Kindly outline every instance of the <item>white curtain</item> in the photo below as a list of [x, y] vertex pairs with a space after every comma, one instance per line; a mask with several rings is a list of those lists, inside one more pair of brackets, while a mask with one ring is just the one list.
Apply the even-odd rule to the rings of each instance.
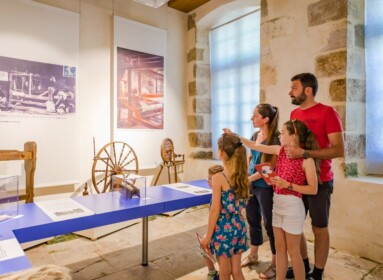
[[366, 71], [366, 169], [368, 174], [383, 174], [383, 135], [382, 131], [383, 115], [383, 100], [382, 96], [383, 84], [383, 67], [382, 69], [383, 61], [383, 1], [379, 0], [366, 0], [365, 34]]
[[254, 129], [251, 122], [251, 118], [253, 109], [259, 102], [260, 60], [260, 12], [259, 10], [215, 29], [210, 32], [210, 41], [211, 77], [212, 95], [211, 99], [212, 109], [212, 135], [213, 157], [217, 158], [217, 141], [222, 133], [222, 128], [226, 127], [237, 133], [246, 137], [250, 137]]

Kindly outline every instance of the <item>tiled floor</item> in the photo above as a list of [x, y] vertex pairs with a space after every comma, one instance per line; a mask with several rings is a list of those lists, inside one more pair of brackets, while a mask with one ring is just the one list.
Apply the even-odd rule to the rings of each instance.
[[[136, 224], [100, 238], [94, 241], [81, 237], [68, 241], [49, 245], [45, 244], [39, 245], [27, 250], [26, 253], [33, 266], [38, 266], [46, 264], [55, 264], [69, 267], [72, 271], [73, 279], [77, 280], [84, 279], [116, 280], [127, 279], [146, 279], [165, 280], [169, 279], [196, 280], [206, 279], [207, 270], [197, 252], [196, 232], [203, 234], [206, 230], [208, 210], [205, 206], [186, 210], [172, 217], [162, 216], [155, 216], [149, 223], [149, 265], [145, 267], [140, 265], [141, 261], [141, 238], [142, 226], [140, 222]], [[374, 280], [383, 279], [383, 265], [367, 260], [349, 255], [335, 250], [331, 250], [323, 279], [346, 280]], [[269, 247], [267, 241], [260, 249], [260, 265], [243, 269], [246, 279], [258, 279], [258, 273], [264, 270], [269, 265], [270, 255]], [[309, 244], [310, 256], [312, 256], [312, 244]]]

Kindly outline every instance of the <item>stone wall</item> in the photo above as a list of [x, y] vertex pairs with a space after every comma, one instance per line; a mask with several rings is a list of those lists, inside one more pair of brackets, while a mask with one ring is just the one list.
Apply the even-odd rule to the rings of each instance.
[[[346, 148], [345, 163], [342, 168], [346, 171], [347, 176], [354, 176], [364, 172], [365, 144], [365, 80], [363, 24], [364, 18], [364, 6], [363, 1], [351, 0], [331, 0], [309, 1], [289, 1], [282, 6], [278, 0], [262, 0], [261, 39], [261, 101], [275, 104], [286, 108], [285, 103], [289, 102], [287, 96], [289, 80], [294, 74], [302, 72], [312, 72], [318, 77], [319, 83], [318, 101], [334, 106], [342, 120]], [[281, 120], [289, 119], [288, 112], [283, 112]], [[285, 92], [285, 96], [280, 98], [280, 91]]]
[[[335, 107], [341, 118], [345, 133], [346, 157], [340, 163], [347, 176], [356, 176], [364, 173], [365, 143], [365, 90], [364, 45], [363, 23], [364, 19], [364, 2], [356, 0], [324, 0], [316, 1], [312, 0], [303, 2], [298, 0], [282, 2], [276, 0], [261, 0], [261, 74], [260, 97], [261, 102], [271, 103], [281, 108], [281, 122], [289, 119], [289, 112], [294, 108], [289, 102], [288, 94], [290, 78], [295, 74], [302, 72], [312, 72], [317, 76], [320, 84], [317, 100]], [[188, 66], [187, 80], [188, 84], [188, 112], [187, 121], [189, 148], [189, 157], [196, 159], [202, 159], [211, 158], [210, 101], [209, 42], [209, 30], [199, 26], [194, 20], [199, 17], [195, 13], [189, 15], [188, 22], [187, 62]], [[362, 114], [355, 114], [356, 110]]]
[[188, 15], [187, 69], [188, 96], [187, 99], [187, 119], [188, 141], [189, 145], [188, 156], [193, 159], [212, 159], [211, 127], [210, 123], [211, 115], [210, 82], [210, 68], [209, 45], [209, 30], [201, 27], [197, 29], [195, 21], [195, 14]]

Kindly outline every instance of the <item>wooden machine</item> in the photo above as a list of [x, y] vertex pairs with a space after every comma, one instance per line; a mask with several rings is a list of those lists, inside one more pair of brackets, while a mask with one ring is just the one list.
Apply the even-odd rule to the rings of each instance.
[[26, 142], [24, 145], [24, 151], [12, 150], [0, 150], [0, 161], [20, 160], [24, 160], [24, 167], [26, 175], [26, 193], [20, 196], [21, 199], [25, 199], [26, 203], [30, 203], [33, 202], [34, 192], [34, 175], [36, 167], [36, 158], [37, 146], [35, 142]]
[[[94, 146], [94, 154], [92, 170], [92, 180], [93, 186], [97, 193], [102, 193], [113, 190], [115, 188], [112, 185], [112, 177], [115, 175], [125, 175], [131, 173], [138, 174], [138, 160], [136, 155], [133, 149], [127, 144], [123, 142], [110, 142], [103, 147], [96, 155], [95, 150], [95, 143]], [[88, 195], [88, 188], [86, 185], [84, 190], [83, 195]]]
[[[168, 177], [169, 185], [171, 182], [171, 178], [170, 171], [173, 167], [174, 169], [174, 174], [175, 184], [177, 181], [177, 167], [183, 165], [185, 162], [184, 155], [182, 154], [175, 154], [174, 151], [174, 146], [172, 140], [169, 138], [165, 138], [162, 143], [161, 146], [161, 157], [163, 161], [160, 165], [160, 169], [155, 180], [154, 185], [156, 185], [162, 171], [164, 167], [166, 167], [168, 172]], [[181, 159], [176, 159], [179, 158]]]

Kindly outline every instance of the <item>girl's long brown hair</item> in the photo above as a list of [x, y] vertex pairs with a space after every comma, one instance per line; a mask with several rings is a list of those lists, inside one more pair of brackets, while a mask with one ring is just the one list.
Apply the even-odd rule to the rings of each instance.
[[239, 137], [233, 134], [223, 134], [218, 141], [218, 148], [226, 153], [226, 157], [223, 159], [226, 161], [229, 171], [231, 175], [228, 179], [236, 199], [247, 199], [249, 196], [248, 178], [247, 169], [247, 163], [246, 150], [239, 138]]
[[[307, 127], [302, 121], [296, 120], [292, 120], [288, 121], [284, 124], [286, 128], [290, 135], [295, 134], [299, 137], [299, 144], [302, 149], [309, 150], [315, 150], [319, 149], [319, 146], [315, 138], [315, 136]], [[320, 177], [320, 160], [314, 158], [314, 159], [318, 180], [321, 184]]]
[[[259, 114], [264, 118], [268, 117], [269, 119], [268, 124], [267, 122], [268, 130], [267, 136], [264, 144], [269, 145], [274, 145], [278, 144], [276, 143], [271, 142], [279, 136], [278, 128], [279, 116], [279, 112], [278, 108], [269, 104], [265, 103], [262, 103], [258, 105], [257, 104], [256, 108]], [[262, 153], [261, 160], [262, 164], [264, 162], [270, 162], [272, 157], [275, 155]]]

